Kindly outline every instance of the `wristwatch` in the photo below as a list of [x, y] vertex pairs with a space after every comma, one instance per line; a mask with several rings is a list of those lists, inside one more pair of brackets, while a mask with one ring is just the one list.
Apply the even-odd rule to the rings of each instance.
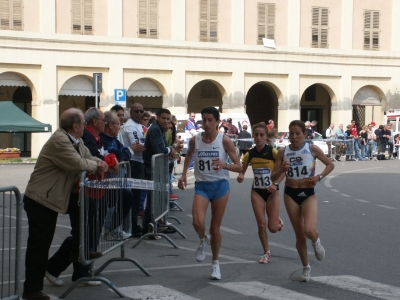
[[317, 175], [319, 176], [319, 181], [320, 181], [325, 177], [321, 175]]
[[275, 186], [279, 186], [279, 183], [278, 182], [274, 182], [273, 183]]

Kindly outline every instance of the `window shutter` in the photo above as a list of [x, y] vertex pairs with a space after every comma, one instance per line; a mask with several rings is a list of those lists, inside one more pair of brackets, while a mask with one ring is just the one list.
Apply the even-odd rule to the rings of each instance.
[[371, 12], [369, 11], [365, 11], [364, 14], [364, 49], [370, 49], [371, 45], [371, 41], [370, 43], [371, 37]]
[[81, 32], [82, 25], [81, 27], [82, 13], [82, 9], [81, 0], [72, 0], [72, 33], [75, 34], [81, 34], [82, 30]]
[[12, 15], [12, 29], [15, 30], [22, 30], [22, 0], [13, 0]]
[[210, 42], [218, 42], [218, 1], [216, 0], [209, 0], [210, 2], [210, 27], [209, 25], [210, 31]]
[[9, 30], [10, 28], [10, 4], [9, 0], [0, 0], [0, 29], [5, 30]]
[[314, 26], [318, 26], [319, 24], [319, 8], [315, 8], [315, 6], [312, 10], [312, 25]]
[[379, 50], [380, 27], [380, 12], [378, 11], [364, 11], [364, 49], [369, 50]]
[[148, 1], [146, 0], [139, 0], [139, 19], [138, 17], [139, 23], [139, 32], [138, 37], [141, 38], [146, 38], [147, 36], [147, 11], [148, 11], [147, 7]]
[[84, 0], [83, 5], [83, 18], [84, 22], [83, 26], [84, 26], [83, 34], [86, 35], [92, 35], [93, 33], [93, 9], [92, 0]]
[[267, 4], [268, 11], [267, 18], [267, 30], [266, 34], [268, 39], [274, 39], [275, 25], [275, 4]]
[[263, 44], [262, 38], [265, 38], [265, 33], [266, 23], [265, 25], [266, 8], [264, 3], [258, 3], [258, 44]]
[[373, 11], [373, 20], [372, 25], [373, 29], [372, 38], [372, 49], [374, 50], [378, 50], [379, 48], [379, 41], [380, 29], [379, 31], [380, 25], [379, 21], [380, 23], [379, 16], [380, 18], [380, 13], [379, 11], [375, 11], [374, 13]]
[[208, 40], [208, 0], [200, 0], [200, 41], [207, 42]]
[[319, 43], [319, 35], [318, 28], [312, 28], [312, 47], [318, 47]]
[[327, 8], [321, 8], [321, 18], [320, 25], [323, 26], [328, 26], [328, 18], [329, 12]]
[[158, 37], [158, 0], [150, 0], [150, 12], [149, 31], [150, 33], [148, 37], [150, 38], [157, 39]]
[[312, 7], [312, 24], [311, 28], [312, 28], [311, 32], [312, 36], [311, 46], [317, 48], [328, 48], [329, 18], [329, 8]]

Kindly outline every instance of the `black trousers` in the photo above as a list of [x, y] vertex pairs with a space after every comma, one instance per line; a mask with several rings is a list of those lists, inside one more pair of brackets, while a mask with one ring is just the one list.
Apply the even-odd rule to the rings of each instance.
[[[133, 201], [131, 210], [132, 226], [132, 234], [136, 234], [140, 233], [142, 229], [141, 228], [139, 224], [138, 226], [138, 215], [140, 203], [141, 195], [141, 190], [139, 189], [132, 189], [133, 197]], [[131, 173], [131, 177], [135, 179], [143, 179], [143, 163], [138, 162], [136, 161], [130, 160]]]
[[50, 209], [45, 207], [37, 202], [26, 196], [24, 196], [24, 208], [28, 217], [29, 233], [27, 244], [25, 263], [25, 273], [24, 292], [34, 292], [43, 290], [43, 281], [45, 274], [47, 265], [49, 250], [54, 235], [58, 213]]

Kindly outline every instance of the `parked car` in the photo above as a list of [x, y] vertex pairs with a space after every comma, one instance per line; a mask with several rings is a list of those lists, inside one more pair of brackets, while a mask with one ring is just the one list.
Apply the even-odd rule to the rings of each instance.
[[[273, 141], [278, 149], [285, 146], [290, 144], [289, 137], [289, 132], [278, 132], [277, 136], [273, 139]], [[315, 137], [312, 141], [313, 144], [317, 146], [322, 150], [325, 155], [328, 155], [328, 146], [327, 144], [323, 139], [321, 134], [317, 132], [313, 132], [315, 133]], [[334, 148], [334, 146], [331, 147]]]

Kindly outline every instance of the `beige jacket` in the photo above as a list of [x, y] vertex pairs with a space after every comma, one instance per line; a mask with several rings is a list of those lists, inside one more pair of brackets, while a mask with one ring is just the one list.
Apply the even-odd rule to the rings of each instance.
[[67, 212], [70, 195], [75, 183], [79, 178], [80, 173], [85, 170], [91, 173], [95, 173], [97, 169], [97, 165], [100, 159], [92, 156], [80, 138], [79, 145], [79, 154], [75, 149], [68, 135], [63, 129], [59, 128], [44, 145], [39, 155], [37, 162], [26, 189], [25, 195], [46, 207], [57, 212], [65, 214]]

